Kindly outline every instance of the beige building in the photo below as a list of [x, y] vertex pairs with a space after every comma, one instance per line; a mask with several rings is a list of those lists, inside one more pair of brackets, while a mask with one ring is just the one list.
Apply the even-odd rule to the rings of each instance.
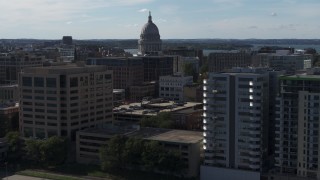
[[211, 53], [209, 54], [208, 59], [208, 64], [209, 72], [221, 72], [225, 71], [234, 67], [247, 67], [251, 65], [251, 58], [250, 54], [244, 52], [240, 52], [240, 51], [235, 50], [233, 51], [222, 51]]
[[199, 169], [200, 165], [200, 158], [202, 151], [202, 141], [203, 137], [201, 132], [191, 131], [176, 130], [153, 128], [142, 128], [125, 130], [123, 129], [104, 129], [106, 130], [94, 128], [81, 131], [77, 132], [77, 162], [81, 163], [90, 164], [99, 164], [99, 151], [100, 147], [106, 144], [109, 139], [116, 135], [120, 135], [121, 134], [130, 137], [134, 137], [141, 138], [145, 140], [149, 140], [158, 141], [165, 149], [172, 150], [176, 150], [181, 153], [183, 160], [186, 164], [187, 168], [186, 168], [184, 173], [185, 177], [194, 177], [198, 176]]
[[19, 87], [20, 93], [20, 131], [23, 137], [28, 137], [47, 138], [55, 135], [67, 137], [75, 140], [76, 131], [87, 128], [102, 125], [108, 123], [112, 123], [112, 109], [113, 105], [112, 98], [112, 72], [107, 70], [102, 66], [90, 66], [70, 64], [71, 65], [27, 68], [20, 75]]

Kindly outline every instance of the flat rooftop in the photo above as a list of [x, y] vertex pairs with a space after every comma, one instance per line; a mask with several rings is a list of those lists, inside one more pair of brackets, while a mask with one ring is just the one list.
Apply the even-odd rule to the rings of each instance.
[[143, 139], [152, 140], [161, 141], [177, 143], [198, 143], [198, 142], [203, 140], [203, 136], [202, 132], [194, 131], [176, 130], [172, 129], [152, 128], [140, 128], [142, 129], [136, 131], [129, 134], [128, 135], [132, 137], [145, 138]]
[[131, 103], [127, 105], [122, 105], [118, 107], [115, 107], [113, 110], [115, 114], [124, 114], [137, 115], [154, 116], [158, 114], [160, 112], [173, 112], [185, 109], [191, 108], [202, 105], [202, 103], [194, 102], [187, 102], [183, 104], [176, 103], [173, 101], [167, 101], [169, 102], [151, 103]]
[[115, 126], [111, 126], [113, 125], [105, 127], [100, 127], [90, 128], [79, 131], [79, 133], [86, 133], [95, 134], [112, 135], [118, 135], [122, 134], [123, 135], [125, 134], [133, 131], [137, 129], [135, 128], [131, 127]]
[[57, 73], [62, 74], [67, 74], [82, 73], [89, 72], [106, 71], [106, 67], [105, 66], [89, 65], [66, 64], [66, 65], [49, 66], [37, 67], [33, 67], [25, 68], [23, 73], [27, 73], [44, 74], [53, 74]]
[[285, 76], [280, 76], [280, 79], [284, 79], [299, 80], [307, 80], [320, 81], [320, 75], [308, 74], [304, 73], [302, 74], [293, 75]]

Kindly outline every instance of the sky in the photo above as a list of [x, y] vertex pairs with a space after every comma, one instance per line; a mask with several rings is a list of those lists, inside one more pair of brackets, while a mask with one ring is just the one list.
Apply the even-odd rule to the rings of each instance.
[[0, 29], [0, 39], [19, 38], [50, 39], [60, 39], [65, 35], [71, 35], [75, 39], [139, 39], [141, 28], [147, 22], [148, 12], [151, 11], [154, 23], [158, 26], [160, 33], [162, 39], [185, 39], [206, 38], [239, 39], [257, 38], [262, 39], [294, 38], [299, 39], [320, 39], [320, 0], [275, 0], [0, 0], [1, 13], [0, 20], [1, 24]]

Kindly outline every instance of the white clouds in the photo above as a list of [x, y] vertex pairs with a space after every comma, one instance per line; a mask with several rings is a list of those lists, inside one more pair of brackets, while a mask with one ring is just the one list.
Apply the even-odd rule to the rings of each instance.
[[146, 12], [150, 10], [143, 8], [145, 9], [141, 9], [137, 11], [139, 12]]
[[272, 12], [270, 15], [274, 17], [278, 15], [277, 14], [276, 12]]
[[69, 25], [73, 23], [72, 21], [65, 22], [67, 23], [65, 24]]

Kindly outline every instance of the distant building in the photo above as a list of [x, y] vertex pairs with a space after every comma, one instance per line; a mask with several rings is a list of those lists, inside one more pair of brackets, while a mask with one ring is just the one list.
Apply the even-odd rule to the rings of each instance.
[[200, 163], [200, 158], [202, 151], [202, 133], [193, 131], [173, 130], [168, 129], [152, 128], [128, 129], [123, 128], [123, 129], [114, 127], [113, 129], [109, 128], [101, 129], [96, 128], [83, 130], [77, 133], [77, 162], [81, 163], [90, 164], [100, 164], [99, 155], [99, 150], [102, 146], [107, 144], [107, 140], [111, 138], [116, 135], [124, 135], [128, 137], [134, 137], [143, 139], [147, 141], [156, 141], [160, 143], [165, 149], [171, 150], [175, 150], [181, 153], [183, 159], [186, 164], [186, 169], [184, 169], [184, 177], [194, 177], [198, 176]]
[[113, 106], [112, 97], [112, 72], [107, 70], [102, 66], [90, 66], [70, 64], [63, 66], [53, 66], [33, 68], [27, 68], [21, 73], [19, 82], [20, 96], [20, 132], [23, 137], [29, 137], [46, 138], [57, 135], [67, 137], [74, 141], [76, 131], [85, 128], [99, 126], [105, 124], [112, 123], [112, 110]]
[[20, 73], [24, 68], [29, 67], [35, 67], [42, 66], [45, 59], [41, 54], [34, 53], [30, 52], [21, 51], [17, 51], [17, 52], [4, 53], [0, 54], [0, 85], [15, 84], [19, 83], [18, 82], [18, 73]]
[[172, 48], [164, 50], [163, 51], [164, 54], [167, 55], [175, 56], [179, 57], [196, 58], [199, 60], [198, 65], [200, 66], [202, 65], [203, 55], [203, 50], [199, 49], [190, 48], [186, 47], [179, 47], [175, 48]]
[[130, 86], [129, 91], [129, 101], [135, 102], [140, 101], [144, 98], [147, 97], [152, 97], [152, 98], [156, 97], [156, 89], [157, 85], [156, 82], [152, 81], [150, 82], [145, 82], [138, 85], [134, 85]]
[[160, 76], [174, 75], [173, 74], [173, 57], [167, 56], [146, 56], [142, 57], [144, 69], [143, 71], [144, 73], [144, 80], [145, 82], [154, 81], [158, 81]]
[[243, 52], [238, 51], [234, 50], [236, 51], [225, 51], [210, 53], [208, 57], [208, 64], [209, 72], [221, 72], [225, 71], [234, 67], [249, 67], [251, 64], [251, 58], [250, 54]]
[[191, 76], [185, 76], [177, 74], [176, 75], [166, 76], [161, 76], [159, 80], [159, 96], [160, 98], [164, 98], [170, 100], [182, 102], [184, 101], [183, 90], [184, 90], [184, 86], [189, 85], [191, 85], [193, 82], [193, 77]]
[[271, 53], [267, 54], [265, 53], [254, 55], [252, 59], [252, 66], [255, 67], [268, 67], [278, 71], [283, 70], [285, 70], [287, 74], [293, 74], [300, 70], [311, 68], [312, 64], [312, 55], [306, 54], [290, 54], [290, 50], [277, 50], [276, 53]]
[[63, 36], [62, 40], [62, 44], [67, 45], [73, 45], [73, 41], [72, 36]]
[[140, 38], [138, 41], [138, 54], [143, 55], [151, 53], [157, 53], [157, 54], [162, 51], [162, 40], [161, 42], [159, 31], [157, 26], [153, 23], [152, 19], [151, 12], [149, 12], [148, 21], [142, 28], [140, 36]]
[[[181, 74], [186, 75], [186, 73], [190, 73], [191, 72], [186, 72], [186, 70], [189, 71], [191, 70], [187, 68], [191, 68], [192, 71], [194, 75], [197, 75], [199, 74], [199, 58], [197, 57], [186, 57], [178, 56], [178, 57], [174, 59], [173, 70], [174, 68], [174, 73], [183, 73]], [[190, 75], [192, 74], [187, 74]], [[195, 76], [197, 77], [199, 76]], [[189, 66], [191, 67], [188, 67]]]
[[143, 62], [141, 58], [139, 57], [130, 58], [122, 57], [109, 57], [105, 58], [90, 58], [86, 59], [87, 65], [105, 65], [108, 70], [112, 70], [113, 72], [113, 88], [116, 89], [124, 89], [129, 92], [129, 87], [135, 85], [139, 85], [143, 83], [144, 79], [143, 80], [144, 76]]

